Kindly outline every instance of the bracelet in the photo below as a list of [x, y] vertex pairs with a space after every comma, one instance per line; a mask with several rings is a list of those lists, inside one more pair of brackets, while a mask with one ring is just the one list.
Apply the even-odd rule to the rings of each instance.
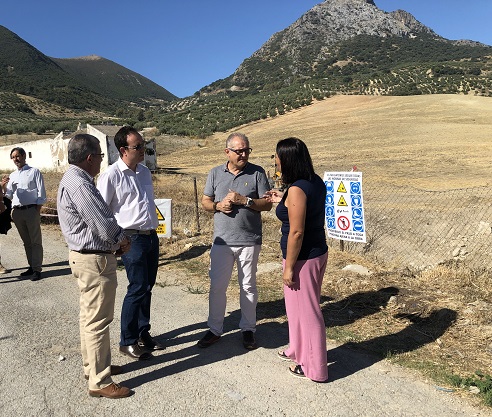
[[213, 205], [213, 211], [215, 212], [219, 211], [217, 209], [218, 202], [214, 202]]

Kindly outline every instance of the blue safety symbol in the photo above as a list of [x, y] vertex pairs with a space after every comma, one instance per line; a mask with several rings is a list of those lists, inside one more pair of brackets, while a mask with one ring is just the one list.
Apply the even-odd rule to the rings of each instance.
[[360, 208], [352, 208], [352, 219], [358, 219], [362, 220], [363, 218], [363, 210]]
[[328, 194], [327, 192], [326, 199], [326, 205], [332, 205], [333, 207], [334, 203], [334, 195], [332, 194]]
[[326, 217], [334, 217], [335, 215], [335, 211], [333, 206], [327, 206], [325, 211]]
[[334, 191], [334, 181], [326, 181], [325, 183], [327, 191], [328, 192], [329, 192], [333, 193]]
[[354, 222], [353, 220], [353, 231], [360, 232], [364, 232], [364, 226], [363, 221], [359, 220], [355, 220]]
[[334, 229], [332, 230], [336, 229], [335, 222], [335, 218], [328, 218], [326, 219], [327, 223], [327, 228], [330, 229]]
[[354, 207], [361, 207], [362, 205], [362, 200], [360, 195], [352, 195], [351, 198], [351, 205]]
[[353, 194], [360, 194], [361, 192], [361, 188], [360, 182], [350, 182], [350, 187], [352, 195]]

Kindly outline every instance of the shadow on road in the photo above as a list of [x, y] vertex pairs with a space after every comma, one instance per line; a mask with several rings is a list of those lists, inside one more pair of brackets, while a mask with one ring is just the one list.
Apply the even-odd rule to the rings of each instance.
[[445, 308], [433, 311], [429, 316], [424, 318], [417, 316], [407, 316], [411, 322], [409, 326], [399, 332], [392, 334], [378, 337], [364, 341], [347, 343], [336, 348], [328, 351], [329, 373], [329, 382], [344, 378], [356, 372], [366, 368], [382, 360], [384, 356], [412, 351], [434, 341], [438, 338], [443, 335], [456, 319], [457, 313], [453, 310]]
[[[200, 322], [176, 329], [155, 338], [170, 346], [193, 343], [183, 349], [159, 354], [149, 361], [128, 363], [124, 368], [129, 371], [162, 364], [161, 368], [125, 381], [123, 385], [134, 388], [154, 380], [245, 354], [255, 354], [243, 348], [241, 333], [236, 330], [240, 319], [240, 310], [233, 310], [224, 320], [224, 334], [220, 340], [210, 348], [199, 348], [195, 344], [208, 328], [206, 322]], [[446, 331], [456, 319], [456, 312], [449, 309], [434, 310], [427, 318], [414, 315], [404, 315], [411, 322], [406, 328], [394, 334], [377, 337], [366, 341], [346, 343], [328, 351], [329, 375], [329, 382], [347, 377], [380, 361], [390, 353], [394, 354], [412, 351], [434, 341]], [[375, 291], [357, 293], [333, 303], [331, 297], [322, 297], [322, 310], [327, 327], [340, 326], [352, 323], [361, 318], [375, 313], [387, 305], [391, 297], [400, 291], [392, 286]], [[256, 333], [259, 346], [266, 349], [276, 349], [288, 343], [288, 326], [286, 322], [266, 321], [280, 318], [285, 315], [284, 299], [258, 303], [257, 312], [258, 324]]]

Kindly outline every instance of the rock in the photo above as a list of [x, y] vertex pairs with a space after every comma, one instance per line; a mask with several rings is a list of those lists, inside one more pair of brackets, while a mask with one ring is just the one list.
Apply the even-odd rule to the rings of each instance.
[[372, 273], [369, 269], [363, 266], [355, 264], [350, 264], [346, 266], [341, 270], [354, 272], [361, 275], [371, 275]]

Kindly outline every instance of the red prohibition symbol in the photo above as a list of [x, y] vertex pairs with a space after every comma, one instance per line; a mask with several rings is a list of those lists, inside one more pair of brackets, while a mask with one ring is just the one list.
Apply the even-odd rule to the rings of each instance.
[[340, 229], [345, 231], [346, 230], [350, 227], [350, 222], [348, 218], [344, 216], [340, 216], [337, 221], [337, 224]]

